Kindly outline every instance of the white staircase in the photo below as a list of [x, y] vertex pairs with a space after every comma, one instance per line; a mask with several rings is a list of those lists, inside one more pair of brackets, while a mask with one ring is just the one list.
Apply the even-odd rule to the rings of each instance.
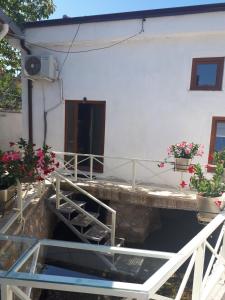
[[[60, 174], [55, 173], [56, 184], [55, 188], [56, 192], [47, 199], [47, 205], [57, 216], [82, 242], [86, 243], [109, 246], [114, 246], [119, 247], [124, 245], [124, 239], [115, 237], [116, 217], [116, 211], [111, 208], [101, 201], [84, 190], [67, 178]], [[111, 271], [118, 272], [132, 276], [136, 276], [139, 272], [142, 266], [144, 259], [138, 256], [104, 255], [98, 254], [99, 257]], [[61, 189], [61, 183], [67, 183], [67, 184], [71, 191]]]

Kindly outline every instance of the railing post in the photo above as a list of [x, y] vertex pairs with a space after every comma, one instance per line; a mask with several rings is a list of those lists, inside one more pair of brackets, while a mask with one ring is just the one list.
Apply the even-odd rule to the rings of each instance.
[[112, 211], [112, 221], [111, 236], [111, 246], [115, 246], [115, 238], [116, 224], [116, 213], [113, 213]]
[[60, 180], [59, 176], [56, 175], [56, 208], [59, 209], [60, 205]]
[[204, 267], [205, 249], [205, 243], [203, 243], [196, 251], [195, 265], [194, 272], [193, 284], [192, 291], [192, 300], [197, 300], [201, 299], [202, 286], [203, 274]]
[[224, 229], [223, 236], [223, 241], [221, 251], [221, 253], [220, 253], [225, 260], [225, 222], [223, 225], [223, 231]]
[[10, 290], [10, 286], [5, 284], [1, 284], [1, 299], [4, 300], [13, 300], [13, 294], [11, 288]]
[[42, 185], [41, 181], [38, 181], [38, 190], [37, 194], [38, 192], [38, 196], [40, 199], [42, 192]]
[[20, 216], [22, 220], [23, 214], [23, 206], [22, 191], [22, 186], [19, 180], [17, 180], [17, 208], [20, 213]]
[[93, 177], [93, 155], [90, 155], [90, 178], [92, 181]]
[[135, 190], [136, 186], [136, 161], [134, 158], [132, 161], [132, 190]]
[[78, 171], [78, 156], [76, 153], [74, 156], [74, 177], [75, 181], [77, 181], [77, 177], [78, 173], [77, 175]]

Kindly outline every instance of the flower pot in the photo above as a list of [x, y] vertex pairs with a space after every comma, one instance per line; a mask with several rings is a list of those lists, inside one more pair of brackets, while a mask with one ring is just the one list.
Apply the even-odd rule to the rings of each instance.
[[191, 159], [183, 158], [175, 158], [175, 170], [177, 171], [186, 172], [191, 163]]
[[16, 186], [15, 185], [11, 186], [9, 188], [1, 190], [0, 188], [0, 202], [6, 202], [10, 200], [14, 195], [15, 197], [16, 191]]
[[[213, 219], [217, 214], [221, 212], [221, 211], [224, 207], [224, 198], [223, 196], [219, 197], [206, 197], [199, 195], [198, 194], [196, 198], [197, 202], [197, 205], [199, 214], [198, 214], [200, 218], [205, 219]], [[220, 202], [221, 200], [221, 204], [219, 208], [218, 204], [217, 206], [215, 202]]]
[[6, 189], [0, 189], [0, 214], [4, 214], [8, 207], [9, 208], [12, 204], [13, 198], [16, 194], [16, 186], [13, 185]]

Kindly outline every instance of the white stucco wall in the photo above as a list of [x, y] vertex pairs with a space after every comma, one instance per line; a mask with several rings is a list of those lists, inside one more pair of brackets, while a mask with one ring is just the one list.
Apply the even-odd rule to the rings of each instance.
[[22, 135], [22, 115], [21, 113], [9, 112], [0, 111], [0, 150], [9, 150], [9, 142], [16, 142]]
[[[207, 161], [210, 138], [212, 116], [225, 116], [225, 75], [222, 91], [189, 91], [191, 75], [192, 57], [225, 57], [225, 12], [147, 19], [144, 25], [145, 31], [137, 37], [114, 47], [100, 51], [69, 55], [60, 76], [63, 81], [63, 100], [82, 100], [84, 96], [89, 100], [105, 100], [106, 106], [105, 155], [133, 157], [156, 159], [162, 159], [167, 155], [166, 150], [169, 145], [185, 140], [204, 144], [206, 149], [202, 162]], [[120, 40], [138, 32], [141, 27], [141, 20], [130, 20], [113, 22], [82, 24], [76, 41], [71, 50], [74, 51], [104, 46]], [[33, 107], [34, 143], [41, 144], [43, 140], [43, 114], [45, 101], [45, 109], [53, 107], [61, 101], [61, 85], [59, 80], [53, 83], [45, 81], [33, 82]], [[68, 25], [31, 29], [25, 31], [26, 39], [33, 43], [60, 50], [67, 50], [78, 25]], [[48, 126], [47, 143], [60, 151], [64, 150], [64, 101], [48, 114]], [[178, 184], [181, 176], [170, 172], [162, 177], [168, 183]], [[24, 129], [27, 128], [27, 101], [24, 87], [23, 107]], [[32, 46], [32, 53], [37, 54], [51, 53], [50, 51]], [[57, 59], [60, 67], [66, 55], [61, 53], [52, 53]], [[152, 180], [158, 183], [158, 177], [154, 176]], [[153, 172], [159, 171], [154, 163]]]

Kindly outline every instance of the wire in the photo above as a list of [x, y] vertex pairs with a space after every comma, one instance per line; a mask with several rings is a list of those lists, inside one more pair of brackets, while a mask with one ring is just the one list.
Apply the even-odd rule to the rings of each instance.
[[[96, 48], [89, 49], [85, 50], [75, 51], [70, 51], [69, 53], [72, 54], [86, 53], [94, 51], [98, 51], [111, 48], [118, 45], [123, 43], [131, 39], [132, 39], [141, 34], [144, 32], [144, 25], [145, 19], [142, 19], [141, 28], [141, 30], [135, 34], [128, 37], [117, 42], [111, 44], [107, 46]], [[61, 53], [68, 54], [68, 52], [69, 51], [58, 50], [51, 48], [43, 46], [37, 45], [39, 44], [32, 43], [26, 40], [25, 41], [28, 45], [47, 50], [57, 53]], [[13, 34], [9, 34], [9, 35], [20, 38], [21, 40], [21, 37], [17, 35]]]
[[80, 26], [80, 24], [79, 24], [77, 29], [75, 33], [69, 48], [67, 53], [65, 57], [60, 70], [59, 71], [58, 77], [59, 77], [64, 66], [66, 62], [66, 60], [67, 60], [70, 53], [70, 51], [74, 43], [79, 32]]

